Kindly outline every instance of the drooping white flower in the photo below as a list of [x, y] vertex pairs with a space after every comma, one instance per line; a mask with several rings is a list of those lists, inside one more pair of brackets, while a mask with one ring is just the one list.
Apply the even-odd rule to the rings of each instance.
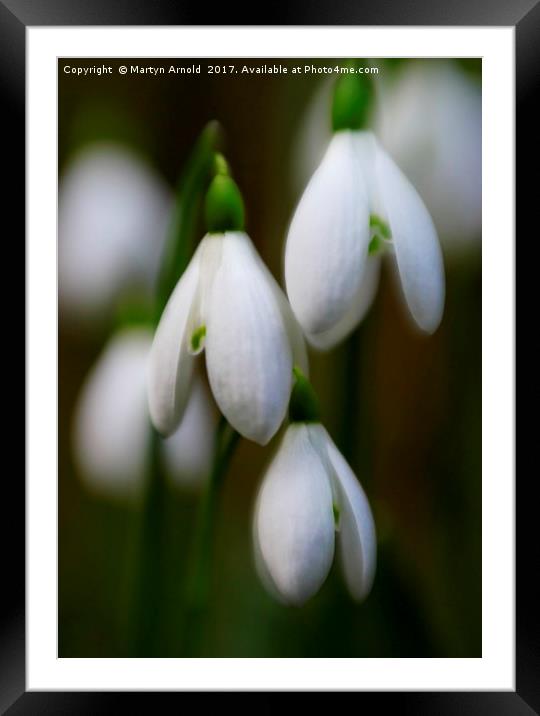
[[59, 291], [62, 313], [68, 317], [98, 318], [110, 309], [115, 300], [129, 288], [148, 293], [152, 290], [164, 244], [171, 206], [171, 193], [163, 180], [137, 155], [124, 147], [113, 143], [95, 143], [86, 147], [73, 158], [60, 179], [59, 192], [59, 230], [58, 245]]
[[343, 130], [334, 135], [324, 158], [305, 190], [290, 225], [285, 251], [285, 281], [292, 308], [308, 339], [315, 345], [329, 347], [349, 333], [363, 317], [374, 293], [379, 257], [369, 257], [369, 246], [374, 234], [372, 216], [391, 228], [391, 243], [396, 261], [400, 282], [407, 305], [418, 326], [426, 332], [433, 333], [441, 320], [444, 301], [444, 273], [441, 252], [434, 224], [418, 193], [384, 150], [371, 132]]
[[425, 62], [413, 61], [399, 71], [396, 77], [381, 78], [379, 107], [375, 122], [376, 131], [382, 144], [404, 170], [423, 198], [433, 217], [447, 256], [461, 255], [471, 247], [478, 246], [481, 235], [481, 183], [481, 133], [482, 103], [480, 86], [451, 62]]
[[377, 285], [381, 249], [389, 249], [395, 260], [400, 285], [408, 308], [418, 326], [429, 334], [436, 329], [442, 317], [445, 288], [442, 256], [434, 224], [422, 200], [412, 185], [369, 130], [341, 127], [334, 133], [321, 163], [309, 182], [297, 207], [290, 225], [285, 250], [285, 282], [292, 308], [308, 339], [316, 347], [329, 348], [350, 333], [363, 317], [370, 305]]
[[306, 368], [307, 359], [302, 336], [285, 296], [257, 253], [249, 237], [242, 231], [226, 231], [222, 233], [210, 233], [205, 236], [173, 292], [163, 313], [153, 342], [148, 377], [148, 395], [150, 411], [154, 425], [164, 435], [170, 434], [178, 424], [184, 412], [196, 356], [204, 348], [210, 386], [220, 410], [235, 429], [246, 437], [262, 444], [267, 443], [280, 426], [286, 412], [291, 388], [293, 362]]
[[[122, 497], [135, 497], [142, 493], [148, 457], [150, 422], [146, 398], [146, 371], [152, 340], [152, 331], [143, 327], [123, 329], [109, 341], [84, 383], [76, 406], [73, 436], [74, 455], [82, 477], [89, 488], [100, 494]], [[208, 473], [212, 459], [215, 421], [207, 390], [200, 379], [195, 379], [183, 419], [178, 430], [162, 443], [162, 453], [166, 470], [175, 483], [183, 487], [199, 485]]]
[[256, 566], [262, 581], [271, 594], [287, 604], [301, 605], [318, 591], [327, 576], [333, 561], [336, 543], [346, 583], [351, 594], [357, 601], [365, 598], [370, 591], [374, 578], [376, 562], [376, 539], [374, 523], [366, 495], [352, 471], [324, 428], [320, 423], [295, 422], [288, 427], [280, 445], [265, 475], [257, 497], [253, 528]]

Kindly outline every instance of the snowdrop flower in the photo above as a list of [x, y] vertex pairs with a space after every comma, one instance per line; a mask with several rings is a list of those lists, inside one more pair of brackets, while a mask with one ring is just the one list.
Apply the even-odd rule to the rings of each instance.
[[265, 475], [257, 498], [253, 526], [255, 563], [262, 582], [271, 594], [286, 604], [301, 605], [318, 591], [327, 576], [333, 561], [336, 541], [346, 583], [351, 595], [360, 601], [369, 593], [374, 579], [376, 560], [376, 540], [374, 523], [367, 498], [351, 469], [318, 419], [318, 413], [309, 394], [310, 386], [298, 372], [291, 400], [291, 422]]
[[59, 290], [62, 311], [69, 317], [98, 318], [107, 311], [122, 292], [132, 287], [150, 293], [156, 276], [167, 230], [171, 200], [170, 191], [161, 178], [131, 151], [112, 143], [96, 143], [82, 150], [71, 162], [60, 181], [59, 190], [59, 238], [58, 242]]
[[433, 221], [416, 190], [381, 146], [372, 132], [363, 129], [370, 100], [368, 86], [359, 75], [345, 75], [338, 80], [333, 105], [333, 135], [323, 160], [311, 179], [297, 207], [289, 228], [285, 252], [285, 282], [292, 308], [309, 341], [318, 348], [329, 348], [345, 337], [360, 322], [371, 303], [377, 285], [380, 255], [388, 250], [394, 256], [401, 286], [408, 309], [419, 328], [429, 333], [436, 329], [442, 317], [445, 290], [442, 256]]
[[175, 429], [183, 414], [191, 383], [191, 377], [197, 354], [205, 350], [208, 376], [213, 395], [223, 415], [241, 435], [265, 445], [276, 432], [284, 418], [291, 390], [293, 360], [306, 368], [306, 354], [302, 336], [285, 296], [262, 261], [244, 230], [244, 207], [239, 190], [230, 176], [224, 159], [217, 160], [217, 172], [206, 195], [205, 213], [208, 230], [173, 292], [162, 315], [153, 343], [148, 378], [148, 400], [153, 423], [162, 434], [168, 435]]
[[375, 126], [383, 145], [402, 167], [422, 196], [433, 217], [446, 252], [451, 257], [479, 244], [481, 227], [481, 89], [451, 62], [424, 62], [414, 61], [405, 66], [395, 78], [380, 82], [381, 100]]
[[[110, 340], [84, 383], [76, 408], [73, 437], [75, 457], [86, 485], [95, 492], [109, 496], [135, 497], [142, 493], [148, 453], [150, 424], [145, 391], [146, 369], [152, 341], [152, 332], [146, 327], [122, 329]], [[175, 484], [183, 487], [200, 485], [209, 470], [212, 457], [215, 420], [207, 391], [201, 380], [194, 380], [183, 421], [176, 432], [161, 444], [165, 468]]]

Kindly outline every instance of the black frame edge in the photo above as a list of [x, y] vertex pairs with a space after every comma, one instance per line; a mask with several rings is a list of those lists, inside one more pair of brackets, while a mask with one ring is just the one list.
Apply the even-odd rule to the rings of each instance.
[[[535, 711], [540, 712], [540, 622], [537, 606], [540, 602], [540, 586], [534, 577], [540, 562], [540, 552], [538, 536], [536, 529], [537, 519], [534, 481], [524, 479], [516, 483], [516, 681], [517, 692]], [[516, 261], [517, 272], [518, 242], [526, 240], [527, 234], [536, 223], [537, 205], [537, 190], [529, 179], [535, 176], [540, 158], [537, 136], [537, 106], [540, 94], [540, 3], [539, 3], [516, 25]], [[531, 293], [530, 300], [535, 300]]]
[[188, 1], [155, 0], [148, 2], [140, 0], [37, 0], [0, 0], [26, 25], [166, 25], [171, 24], [194, 25], [393, 25], [513, 26], [536, 5], [537, 0], [514, 0], [510, 3], [503, 0], [455, 0], [451, 3], [428, 0], [394, 0], [390, 2], [374, 2], [370, 0], [334, 0], [330, 2], [307, 0], [290, 0], [286, 2], [266, 4], [264, 8], [218, 4], [211, 6]]
[[[540, 5], [537, 0], [522, 0], [513, 4], [497, 2], [471, 3], [460, 0], [452, 6], [420, 0], [389, 5], [339, 0], [326, 9], [319, 3], [311, 5], [305, 0], [290, 6], [280, 17], [281, 24], [448, 25], [516, 25], [516, 88], [517, 118], [516, 179], [520, 190], [517, 196], [517, 232], [524, 233], [526, 223], [530, 223], [537, 204], [537, 184], [529, 184], [526, 177], [538, 167], [538, 149], [534, 141], [537, 118], [532, 106], [538, 95], [540, 59]], [[24, 106], [25, 29], [26, 25], [197, 24], [200, 13], [184, 3], [180, 6], [164, 0], [145, 5], [144, 0], [120, 0], [114, 5], [104, 0], [87, 3], [82, 0], [0, 0], [0, 88], [5, 99], [2, 119], [5, 135], [10, 137], [6, 161], [11, 173], [6, 198], [14, 219], [14, 228], [22, 246], [25, 223], [24, 206], [24, 161], [25, 151]], [[424, 693], [357, 693], [364, 706], [375, 697], [385, 699], [386, 706], [398, 706], [401, 713], [511, 714], [517, 716], [540, 712], [540, 636], [538, 615], [539, 589], [532, 582], [536, 571], [530, 567], [539, 563], [538, 541], [532, 511], [536, 505], [530, 484], [519, 484], [517, 491], [516, 578], [517, 596], [516, 647], [516, 692]], [[23, 692], [25, 681], [24, 640], [25, 636], [24, 613], [24, 484], [13, 474], [11, 508], [6, 516], [4, 543], [15, 551], [7, 570], [13, 581], [2, 614], [0, 637], [0, 713], [21, 714], [32, 713], [79, 714], [117, 711], [120, 699], [131, 697], [135, 712], [148, 709], [148, 696], [179, 700], [184, 694], [158, 694]], [[265, 695], [261, 705], [271, 708], [275, 697]], [[219, 12], [212, 24], [218, 24]]]
[[[6, 180], [3, 184], [2, 200], [7, 221], [4, 248], [10, 248], [14, 267], [25, 258], [25, 25], [0, 2], [0, 95], [2, 99], [0, 117], [1, 135], [5, 140], [2, 149], [2, 163]], [[25, 488], [23, 471], [13, 449], [9, 478], [4, 482], [3, 515], [0, 525], [0, 536], [3, 547], [3, 588], [0, 592], [2, 601], [0, 616], [0, 714], [24, 692], [25, 683]], [[24, 334], [21, 338], [24, 322], [10, 310], [3, 317], [13, 325], [5, 328], [24, 343]], [[23, 380], [20, 357], [11, 355], [10, 375]], [[13, 421], [13, 436], [20, 433], [20, 417]], [[9, 290], [13, 302], [12, 286], [5, 289], [6, 296]], [[25, 298], [22, 294], [19, 305], [25, 306]], [[4, 256], [5, 265], [9, 266], [10, 257]]]

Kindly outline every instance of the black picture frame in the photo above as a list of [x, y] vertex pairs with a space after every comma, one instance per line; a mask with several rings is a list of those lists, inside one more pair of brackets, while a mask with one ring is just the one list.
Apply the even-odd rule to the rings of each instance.
[[[384, 4], [370, 1], [336, 0], [328, 4], [308, 1], [268, 5], [267, 18], [253, 18], [246, 9], [233, 12], [229, 4], [213, 11], [205, 6], [167, 0], [93, 0], [0, 0], [0, 80], [2, 137], [10, 139], [4, 144], [4, 170], [10, 176], [3, 194], [5, 211], [13, 219], [12, 231], [20, 248], [24, 247], [25, 216], [25, 30], [27, 26], [88, 25], [197, 25], [211, 17], [212, 24], [313, 25], [394, 25], [515, 26], [516, 56], [516, 156], [518, 184], [516, 233], [523, 234], [537, 205], [538, 181], [529, 182], [525, 177], [536, 175], [539, 154], [533, 134], [538, 120], [533, 108], [538, 93], [540, 73], [540, 3], [536, 0], [517, 0], [509, 4], [493, 0], [456, 0], [452, 3], [429, 0], [395, 0]], [[540, 599], [537, 576], [539, 559], [538, 541], [533, 514], [537, 504], [533, 497], [535, 479], [524, 479], [516, 487], [516, 692], [416, 693], [357, 693], [358, 708], [370, 707], [366, 700], [378, 699], [376, 704], [398, 709], [399, 713], [430, 714], [528, 714], [540, 712], [540, 640], [538, 613]], [[0, 621], [0, 712], [14, 715], [30, 713], [79, 714], [116, 711], [132, 693], [97, 693], [25, 692], [25, 533], [24, 529], [25, 503], [24, 478], [15, 461], [12, 473], [4, 476], [4, 508], [0, 525], [6, 557]], [[135, 711], [147, 710], [150, 699], [164, 694], [135, 694]], [[264, 698], [265, 708], [271, 708], [275, 696], [271, 695]], [[184, 694], [173, 694], [172, 699], [182, 699]], [[535, 233], [527, 241], [536, 243]]]

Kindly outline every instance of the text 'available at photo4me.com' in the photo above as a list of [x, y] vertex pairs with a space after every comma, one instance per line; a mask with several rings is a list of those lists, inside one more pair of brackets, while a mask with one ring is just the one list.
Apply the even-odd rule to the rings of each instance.
[[123, 75], [147, 75], [154, 76], [170, 74], [191, 75], [211, 74], [270, 75], [318, 75], [353, 74], [379, 74], [379, 67], [369, 65], [357, 67], [351, 66], [303, 64], [299, 64], [292, 66], [276, 63], [270, 64], [206, 64], [196, 63], [188, 65], [171, 64], [167, 65], [145, 64], [109, 64], [104, 63], [91, 65], [79, 64], [66, 64], [63, 68], [64, 74], [80, 76], [112, 75], [116, 73]]

